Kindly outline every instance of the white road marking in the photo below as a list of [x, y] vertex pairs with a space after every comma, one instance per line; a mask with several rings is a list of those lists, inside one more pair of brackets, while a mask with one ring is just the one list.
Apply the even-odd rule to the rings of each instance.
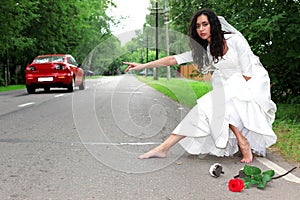
[[115, 146], [130, 145], [134, 145], [138, 146], [147, 145], [156, 145], [161, 143], [152, 142], [140, 143], [113, 143], [97, 142], [84, 142], [81, 144], [88, 145], [111, 145]]
[[[283, 174], [287, 172], [288, 171], [284, 169], [273, 162], [265, 158], [261, 157], [256, 157], [255, 159], [269, 168], [272, 169], [279, 175]], [[283, 178], [288, 181], [300, 184], [300, 178], [290, 173], [282, 177]]]
[[54, 98], [60, 97], [65, 95], [63, 94], [58, 94], [60, 95], [55, 95]]
[[27, 103], [18, 105], [18, 107], [23, 107], [28, 106], [36, 103], [34, 102], [31, 102]]
[[114, 93], [125, 94], [143, 94], [143, 92], [127, 92], [117, 91]]

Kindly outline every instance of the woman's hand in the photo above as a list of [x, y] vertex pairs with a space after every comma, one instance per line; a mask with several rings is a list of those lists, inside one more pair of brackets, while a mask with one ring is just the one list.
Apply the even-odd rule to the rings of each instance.
[[135, 63], [127, 62], [123, 62], [123, 64], [129, 65], [128, 66], [125, 71], [126, 72], [130, 71], [131, 70], [140, 70], [145, 68], [144, 64]]
[[169, 66], [177, 64], [177, 61], [174, 56], [169, 56], [161, 58], [160, 59], [143, 64], [137, 63], [128, 62], [124, 62], [122, 63], [128, 65], [127, 69], [124, 71], [127, 72], [131, 70], [139, 70], [143, 69], [148, 68], [162, 67]]

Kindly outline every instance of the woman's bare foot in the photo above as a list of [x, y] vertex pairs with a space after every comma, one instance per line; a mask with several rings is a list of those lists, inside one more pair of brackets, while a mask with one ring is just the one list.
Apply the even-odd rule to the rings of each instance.
[[246, 163], [251, 163], [253, 159], [253, 157], [252, 150], [251, 150], [249, 142], [248, 142], [246, 138], [245, 141], [241, 142], [240, 143], [239, 145], [241, 153], [242, 153], [243, 159], [239, 162]]
[[165, 158], [169, 149], [186, 136], [175, 134], [171, 134], [165, 141], [155, 148], [144, 154], [139, 156], [138, 158], [140, 159], [157, 158]]
[[139, 159], [157, 158], [165, 158], [167, 154], [167, 152], [158, 147], [155, 148], [142, 155], [138, 156]]

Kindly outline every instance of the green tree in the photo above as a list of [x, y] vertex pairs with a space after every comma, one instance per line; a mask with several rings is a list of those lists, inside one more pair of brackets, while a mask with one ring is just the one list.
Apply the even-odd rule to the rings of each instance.
[[107, 36], [101, 43], [92, 50], [86, 58], [83, 63], [83, 65], [92, 70], [97, 74], [110, 75], [120, 74], [119, 66], [122, 65], [120, 60], [119, 57], [123, 55], [124, 51], [121, 47], [121, 43], [117, 37], [113, 36]]
[[299, 95], [300, 91], [299, 75], [300, 51], [299, 38], [300, 36], [298, 27], [300, 23], [299, 15], [300, 11], [300, 4], [298, 0], [230, 0], [226, 1], [212, 0], [201, 1], [189, 0], [169, 0], [171, 25], [173, 29], [186, 34], [188, 25], [191, 17], [195, 11], [205, 7], [214, 10], [218, 15], [222, 15], [246, 37], [254, 53], [259, 56], [263, 64], [268, 71], [271, 79], [272, 87], [272, 97], [276, 102], [293, 103], [300, 103]]
[[27, 0], [25, 0], [20, 3], [19, 1], [1, 1], [0, 24], [1, 24], [0, 29], [0, 65], [1, 67], [0, 84], [6, 85], [10, 83], [11, 79], [11, 73], [15, 71], [17, 65], [24, 59], [23, 52], [28, 48], [33, 47], [35, 39], [27, 35], [23, 35], [25, 30], [32, 20], [38, 17], [37, 12], [36, 14], [38, 3]]
[[[13, 0], [1, 1], [0, 26], [1, 31], [0, 34], [0, 85], [24, 81], [24, 74], [26, 65], [37, 55], [49, 53], [65, 53], [72, 54], [81, 64], [89, 53], [89, 52], [108, 36], [111, 35], [109, 23], [115, 19], [106, 16], [106, 10], [115, 4], [110, 0], [80, 0], [71, 0], [67, 1], [63, 0], [25, 0], [21, 1]], [[15, 78], [10, 79], [10, 75]]]

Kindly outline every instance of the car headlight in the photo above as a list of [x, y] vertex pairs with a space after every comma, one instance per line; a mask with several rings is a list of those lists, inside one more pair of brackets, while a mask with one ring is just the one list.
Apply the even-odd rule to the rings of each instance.
[[31, 71], [36, 71], [36, 67], [34, 66], [30, 66], [29, 69]]

